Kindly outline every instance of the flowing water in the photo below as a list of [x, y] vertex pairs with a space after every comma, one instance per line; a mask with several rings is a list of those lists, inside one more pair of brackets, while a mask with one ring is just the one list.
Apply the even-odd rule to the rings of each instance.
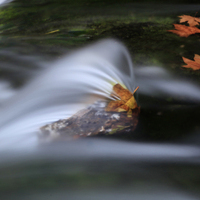
[[[15, 50], [10, 51], [0, 50], [1, 62], [2, 66], [15, 72], [10, 74], [12, 81], [23, 79], [23, 85], [14, 90], [9, 79], [1, 79], [0, 84], [1, 92], [0, 103], [0, 199], [7, 199], [84, 199], [120, 199], [148, 199], [157, 200], [176, 199], [187, 200], [200, 199], [200, 148], [199, 121], [200, 85], [190, 80], [179, 77], [165, 69], [157, 66], [133, 66], [130, 54], [125, 46], [119, 41], [112, 39], [105, 39], [93, 43], [89, 45], [69, 52], [52, 61], [48, 57], [35, 55], [30, 56], [17, 54]], [[139, 86], [136, 97], [138, 104], [142, 107], [138, 126], [134, 133], [117, 137], [95, 137], [66, 142], [40, 144], [38, 137], [39, 127], [51, 122], [68, 117], [79, 110], [86, 107], [98, 99], [105, 101], [111, 99], [110, 94], [113, 84], [119, 82], [132, 91]]]
[[[5, 186], [5, 191], [10, 192], [9, 188], [14, 189], [19, 199], [27, 198], [38, 199], [48, 198], [53, 199], [57, 197], [73, 199], [119, 199], [123, 198], [128, 199], [134, 198], [139, 199], [170, 199], [173, 195], [180, 199], [195, 199], [194, 191], [198, 194], [198, 186], [192, 182], [198, 175], [200, 148], [194, 144], [181, 144], [153, 143], [122, 141], [103, 138], [86, 139], [67, 143], [43, 145], [38, 144], [37, 136], [38, 128], [43, 125], [59, 119], [65, 118], [99, 98], [107, 99], [112, 89], [112, 83], [121, 82], [133, 91], [136, 85], [139, 85], [138, 102], [143, 109], [154, 108], [163, 110], [158, 106], [144, 101], [149, 99], [141, 96], [153, 96], [162, 100], [164, 96], [170, 95], [184, 104], [184, 98], [187, 106], [189, 100], [193, 103], [198, 104], [200, 100], [200, 90], [199, 86], [184, 80], [179, 80], [171, 75], [166, 71], [157, 67], [141, 68], [133, 68], [130, 56], [125, 47], [118, 41], [107, 39], [75, 51], [53, 63], [50, 67], [43, 64], [37, 76], [18, 91], [12, 92], [4, 82], [2, 91], [5, 97], [2, 103], [0, 112], [1, 116], [0, 138], [1, 144], [1, 184]], [[11, 185], [20, 182], [19, 190]], [[165, 105], [168, 109], [176, 105]], [[165, 131], [166, 127], [162, 127], [159, 132]], [[188, 182], [185, 186], [184, 180]]]
[[[59, 119], [66, 118], [87, 105], [93, 103], [96, 95], [96, 99], [109, 98], [112, 90], [112, 85], [118, 82], [126, 85], [130, 90], [134, 90], [134, 86], [133, 69], [130, 56], [124, 46], [115, 41], [109, 40], [105, 40], [73, 53], [66, 57], [61, 59], [53, 64], [52, 67], [42, 71], [38, 77], [33, 80], [18, 92], [15, 96], [5, 103], [3, 103], [0, 113], [1, 113], [1, 120], [0, 124], [1, 128], [1, 147], [9, 143], [13, 146], [17, 145], [21, 147], [23, 145], [20, 141], [26, 145], [31, 145], [27, 141], [25, 142], [23, 138], [30, 134], [29, 140], [37, 137], [36, 134], [38, 127]], [[123, 65], [123, 70], [119, 70]]]

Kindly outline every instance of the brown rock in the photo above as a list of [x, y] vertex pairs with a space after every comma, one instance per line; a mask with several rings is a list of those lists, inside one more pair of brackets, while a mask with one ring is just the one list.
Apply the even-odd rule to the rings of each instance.
[[105, 135], [125, 133], [134, 131], [138, 122], [138, 117], [140, 109], [138, 108], [134, 109], [131, 117], [127, 117], [127, 112], [106, 112], [105, 109], [107, 102], [98, 101], [87, 108], [80, 111], [75, 114], [71, 117], [67, 119], [63, 119], [50, 124], [44, 126], [40, 128], [40, 134], [39, 134], [41, 141], [67, 140], [97, 135]]

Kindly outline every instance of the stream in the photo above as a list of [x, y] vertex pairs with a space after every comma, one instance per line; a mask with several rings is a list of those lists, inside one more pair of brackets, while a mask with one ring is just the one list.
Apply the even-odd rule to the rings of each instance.
[[[197, 81], [187, 77], [178, 75], [165, 67], [156, 65], [144, 66], [134, 65], [134, 56], [123, 42], [117, 39], [109, 38], [92, 41], [74, 48], [66, 48], [62, 46], [54, 46], [50, 49], [46, 45], [36, 46], [28, 43], [37, 36], [18, 38], [2, 36], [0, 43], [0, 73], [3, 72], [0, 79], [0, 199], [21, 199], [39, 200], [46, 199], [79, 199], [86, 200], [91, 199], [119, 200], [123, 199], [160, 200], [176, 199], [185, 200], [197, 200], [200, 196], [200, 129], [199, 125], [200, 103], [200, 86]], [[113, 100], [111, 96], [112, 86], [118, 82], [124, 85], [132, 92], [138, 85], [139, 87], [135, 97], [141, 109], [138, 126], [133, 133], [114, 136], [89, 137], [70, 141], [51, 142], [41, 143], [38, 136], [40, 133], [39, 128], [44, 125], [60, 119], [68, 118], [81, 109], [85, 108], [100, 99], [104, 101]], [[195, 9], [191, 5], [188, 9]]]

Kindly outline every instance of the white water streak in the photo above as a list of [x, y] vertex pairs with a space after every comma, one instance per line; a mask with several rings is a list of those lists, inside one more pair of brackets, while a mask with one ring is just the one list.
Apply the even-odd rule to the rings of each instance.
[[[36, 133], [40, 126], [53, 121], [68, 117], [79, 110], [94, 102], [96, 98], [108, 99], [112, 90], [112, 85], [118, 82], [127, 86], [130, 90], [134, 90], [133, 68], [130, 56], [125, 47], [120, 43], [114, 40], [104, 40], [74, 52], [45, 68], [41, 75], [32, 81], [19, 91], [17, 95], [16, 95], [3, 105], [0, 111], [0, 135], [1, 147], [12, 145], [26, 145], [25, 139], [32, 141], [33, 144], [36, 144]], [[25, 141], [22, 143], [18, 141]]]

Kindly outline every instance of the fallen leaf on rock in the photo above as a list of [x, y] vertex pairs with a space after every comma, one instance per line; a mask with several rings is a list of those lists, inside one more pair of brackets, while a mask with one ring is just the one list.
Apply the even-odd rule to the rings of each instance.
[[194, 70], [200, 70], [200, 55], [195, 54], [194, 59], [194, 61], [184, 57], [182, 57], [184, 62], [188, 65], [184, 65], [181, 67], [188, 68], [192, 68]]
[[180, 36], [181, 37], [187, 37], [193, 34], [200, 33], [200, 29], [199, 29], [196, 27], [192, 27], [178, 24], [174, 24], [174, 26], [176, 30], [168, 30], [168, 32], [171, 32], [176, 34]]
[[132, 110], [136, 108], [138, 108], [137, 103], [133, 95], [137, 90], [139, 88], [138, 86], [132, 94], [128, 89], [123, 88], [120, 84], [117, 84], [113, 86], [113, 93], [120, 98], [120, 100], [112, 101], [109, 103], [105, 110], [105, 111], [110, 112], [123, 112], [127, 111], [127, 116], [130, 117], [132, 116]]
[[199, 25], [200, 21], [200, 18], [189, 16], [191, 15], [183, 15], [178, 17], [182, 18], [180, 19], [180, 23], [182, 23], [186, 22], [190, 25], [188, 26], [194, 26]]

